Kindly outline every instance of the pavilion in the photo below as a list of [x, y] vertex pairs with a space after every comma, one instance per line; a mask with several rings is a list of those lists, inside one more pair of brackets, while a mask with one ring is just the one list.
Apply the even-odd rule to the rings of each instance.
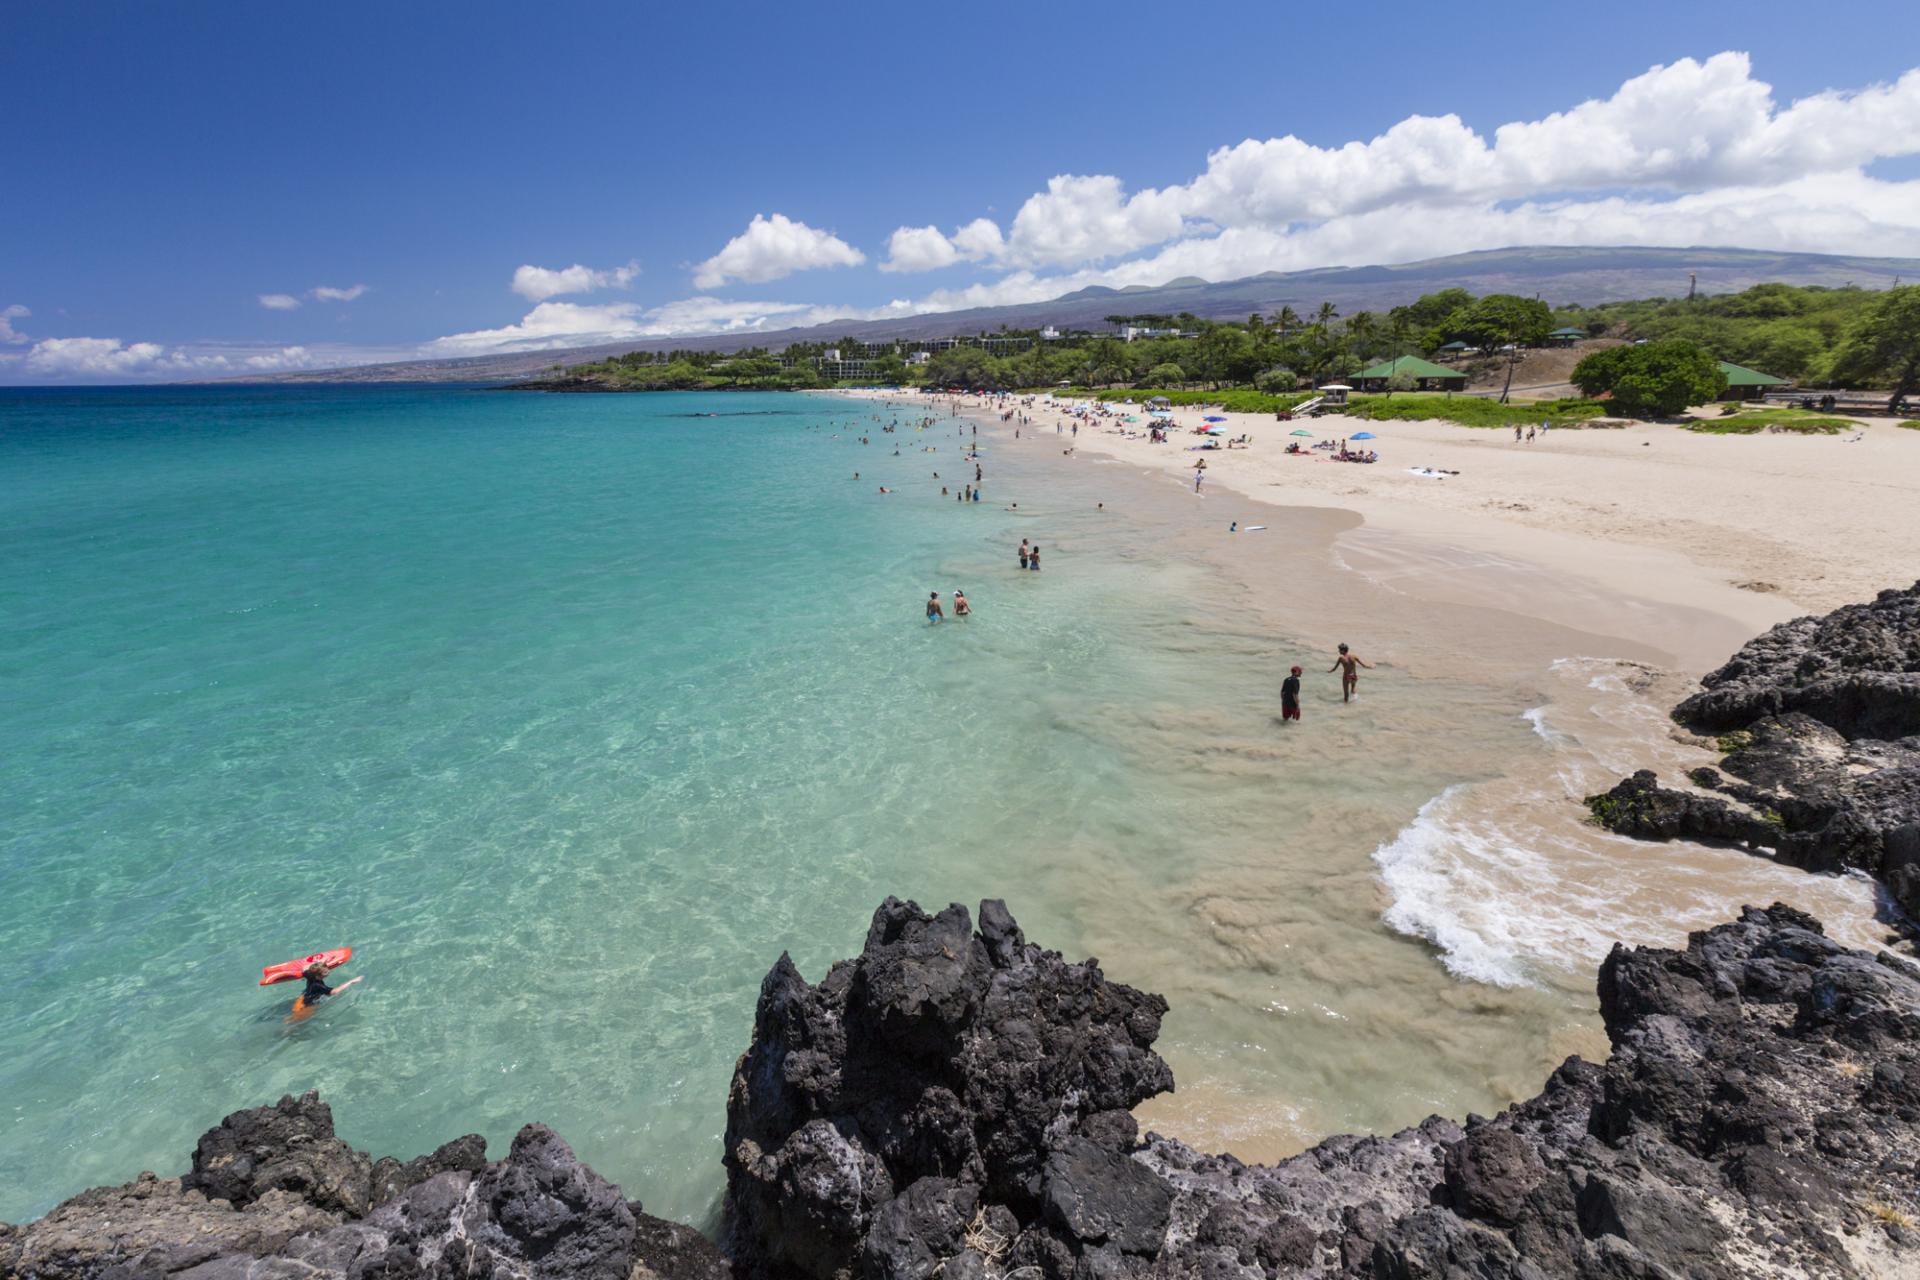
[[1769, 391], [1792, 385], [1790, 379], [1783, 379], [1725, 361], [1719, 361], [1718, 366], [1728, 383], [1727, 398], [1738, 400], [1762, 398]]
[[1441, 389], [1452, 390], [1462, 388], [1468, 379], [1465, 373], [1438, 365], [1417, 356], [1405, 355], [1385, 361], [1363, 370], [1355, 376], [1355, 383], [1363, 390], [1388, 390], [1390, 381], [1399, 376], [1411, 376], [1415, 381], [1415, 388], [1425, 390]]

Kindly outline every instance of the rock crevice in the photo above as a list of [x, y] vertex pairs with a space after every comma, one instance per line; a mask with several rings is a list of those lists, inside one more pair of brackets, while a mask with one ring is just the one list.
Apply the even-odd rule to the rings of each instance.
[[1782, 623], [1747, 644], [1672, 711], [1674, 720], [1691, 731], [1715, 737], [1724, 757], [1719, 767], [1692, 770], [1693, 791], [1662, 786], [1653, 772], [1642, 770], [1586, 803], [1599, 822], [1618, 833], [1649, 839], [1685, 838], [1738, 844], [1819, 873], [1860, 870], [1880, 880], [1909, 916], [1920, 917], [1920, 582], [1908, 589], [1882, 591], [1874, 601]]

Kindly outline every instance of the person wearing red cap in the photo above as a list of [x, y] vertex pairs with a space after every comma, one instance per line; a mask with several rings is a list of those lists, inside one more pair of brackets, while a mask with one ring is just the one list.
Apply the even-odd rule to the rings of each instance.
[[1291, 668], [1291, 673], [1283, 682], [1281, 690], [1282, 702], [1282, 720], [1297, 720], [1301, 719], [1299, 697], [1302, 668], [1296, 665]]

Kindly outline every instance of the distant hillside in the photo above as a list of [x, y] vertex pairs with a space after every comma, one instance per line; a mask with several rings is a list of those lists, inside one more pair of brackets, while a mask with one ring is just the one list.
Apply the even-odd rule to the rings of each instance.
[[1290, 273], [1272, 272], [1217, 284], [1188, 276], [1157, 287], [1087, 288], [1049, 301], [875, 321], [841, 321], [805, 328], [620, 343], [451, 360], [415, 361], [245, 379], [258, 382], [492, 382], [527, 377], [558, 363], [581, 363], [631, 351], [675, 349], [729, 351], [756, 346], [778, 349], [792, 342], [949, 336], [1008, 328], [1101, 327], [1104, 316], [1117, 313], [1191, 314], [1213, 319], [1244, 319], [1252, 312], [1270, 313], [1288, 304], [1303, 312], [1331, 300], [1344, 314], [1361, 309], [1383, 311], [1440, 288], [1461, 287], [1479, 295], [1498, 291], [1539, 297], [1551, 305], [1600, 303], [1643, 298], [1685, 296], [1691, 272], [1701, 293], [1733, 293], [1763, 282], [1884, 288], [1899, 280], [1920, 281], [1920, 259], [1875, 258], [1723, 248], [1627, 248], [1522, 247], [1463, 254], [1392, 266], [1333, 267]]

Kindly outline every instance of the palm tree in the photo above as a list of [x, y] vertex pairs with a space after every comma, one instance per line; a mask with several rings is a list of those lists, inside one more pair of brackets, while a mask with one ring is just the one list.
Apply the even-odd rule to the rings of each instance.
[[1283, 305], [1277, 314], [1274, 321], [1283, 336], [1301, 324], [1301, 319], [1297, 312], [1289, 305]]
[[1335, 305], [1329, 301], [1323, 301], [1316, 313], [1316, 322], [1324, 327], [1331, 325], [1332, 321], [1338, 318], [1339, 314]]

